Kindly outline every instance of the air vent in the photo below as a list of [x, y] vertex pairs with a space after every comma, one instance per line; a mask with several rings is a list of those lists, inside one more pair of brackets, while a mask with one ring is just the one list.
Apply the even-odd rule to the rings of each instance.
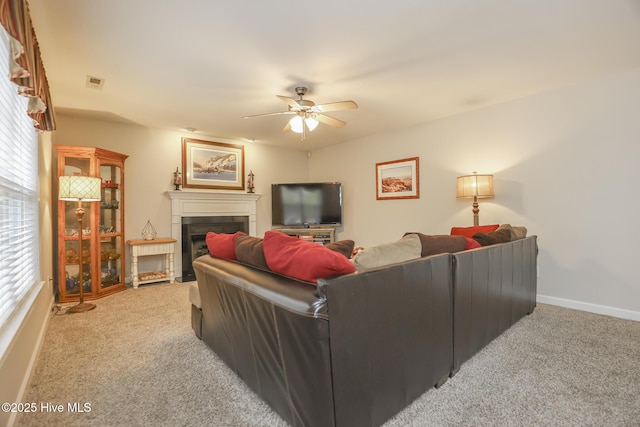
[[104, 80], [103, 78], [95, 77], [87, 75], [86, 82], [86, 87], [91, 89], [102, 90], [104, 85]]

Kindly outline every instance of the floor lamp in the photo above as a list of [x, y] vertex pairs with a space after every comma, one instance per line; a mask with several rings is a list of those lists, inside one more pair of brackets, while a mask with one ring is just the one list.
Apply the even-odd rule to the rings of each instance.
[[59, 176], [59, 200], [66, 201], [77, 201], [78, 205], [75, 211], [78, 224], [78, 251], [80, 295], [80, 299], [78, 304], [69, 308], [66, 313], [76, 313], [88, 311], [96, 308], [96, 305], [84, 302], [83, 263], [83, 249], [82, 245], [83, 233], [83, 218], [85, 211], [82, 206], [82, 202], [93, 202], [101, 200], [101, 179], [96, 177], [82, 176], [72, 176]]
[[457, 198], [473, 198], [473, 212], [474, 226], [479, 226], [479, 211], [478, 198], [487, 198], [494, 197], [493, 179], [493, 175], [483, 174], [477, 174], [477, 172], [473, 172], [473, 175], [457, 176]]

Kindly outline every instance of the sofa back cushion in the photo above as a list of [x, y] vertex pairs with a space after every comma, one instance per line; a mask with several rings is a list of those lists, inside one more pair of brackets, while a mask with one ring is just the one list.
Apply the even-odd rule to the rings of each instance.
[[367, 248], [361, 251], [353, 258], [353, 262], [357, 270], [364, 270], [416, 259], [421, 257], [422, 245], [421, 247], [420, 239], [417, 234], [408, 234], [396, 242], [390, 242]]
[[274, 272], [302, 280], [316, 283], [317, 279], [331, 276], [355, 272], [355, 267], [345, 256], [322, 245], [293, 237], [277, 231], [266, 231], [263, 244], [265, 259], [268, 266]]
[[525, 238], [527, 235], [527, 228], [524, 226], [513, 226], [509, 224], [501, 224], [496, 231], [502, 230], [503, 229], [507, 229], [510, 231], [511, 235], [511, 240], [517, 240]]
[[238, 261], [265, 270], [269, 270], [264, 254], [263, 243], [263, 239], [247, 235], [242, 235], [237, 237], [235, 244], [235, 252]]
[[478, 233], [474, 234], [473, 239], [477, 241], [482, 246], [487, 246], [500, 243], [505, 243], [511, 241], [511, 232], [507, 229], [502, 229], [496, 231], [485, 233]]
[[455, 253], [464, 250], [466, 245], [466, 239], [464, 236], [436, 235], [427, 235], [420, 233], [405, 233], [408, 234], [415, 234], [419, 237], [421, 244], [421, 256], [424, 257], [444, 253]]
[[327, 244], [324, 246], [333, 251], [340, 253], [350, 260], [356, 243], [352, 240], [340, 240], [342, 241], [332, 242]]

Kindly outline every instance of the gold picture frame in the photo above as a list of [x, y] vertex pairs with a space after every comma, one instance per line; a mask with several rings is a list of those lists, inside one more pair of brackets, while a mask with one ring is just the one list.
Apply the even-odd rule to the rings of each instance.
[[419, 198], [419, 157], [412, 157], [398, 160], [376, 163], [376, 196], [377, 200], [399, 199], [406, 199]]
[[193, 139], [189, 138], [182, 138], [182, 154], [183, 188], [190, 188], [238, 190], [244, 190], [245, 186], [244, 181], [244, 146], [240, 145]]

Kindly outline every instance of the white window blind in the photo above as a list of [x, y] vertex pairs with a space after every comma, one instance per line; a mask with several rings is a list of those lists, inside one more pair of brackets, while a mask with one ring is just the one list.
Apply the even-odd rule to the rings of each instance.
[[6, 323], [28, 293], [39, 281], [38, 211], [37, 186], [38, 175], [37, 138], [32, 121], [27, 115], [27, 98], [17, 94], [17, 86], [9, 80], [9, 38], [4, 28], [0, 25], [0, 329]]

